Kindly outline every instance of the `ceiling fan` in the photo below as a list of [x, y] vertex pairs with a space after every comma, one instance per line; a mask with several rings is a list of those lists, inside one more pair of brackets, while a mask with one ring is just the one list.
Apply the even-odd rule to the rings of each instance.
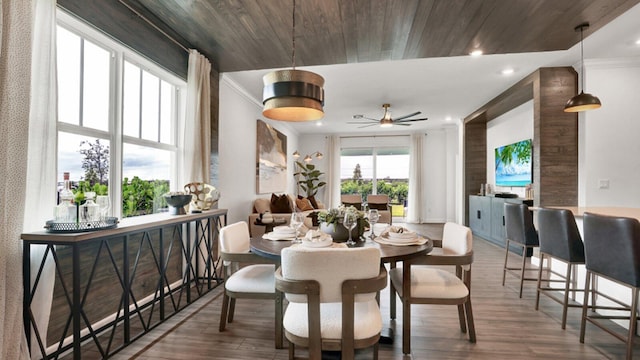
[[394, 125], [409, 126], [411, 125], [410, 122], [423, 121], [428, 120], [428, 118], [423, 118], [409, 119], [412, 117], [422, 113], [419, 111], [410, 114], [404, 115], [394, 119], [391, 116], [389, 109], [391, 105], [387, 103], [382, 105], [384, 112], [383, 117], [380, 119], [369, 118], [359, 114], [353, 115], [353, 119], [365, 119], [369, 121], [355, 122], [347, 122], [350, 124], [363, 124], [363, 126], [359, 126], [359, 128], [363, 128], [378, 125], [382, 127], [390, 127]]

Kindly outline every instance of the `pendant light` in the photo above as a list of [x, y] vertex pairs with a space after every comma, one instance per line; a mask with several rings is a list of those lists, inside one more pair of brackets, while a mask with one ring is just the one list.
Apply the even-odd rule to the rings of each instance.
[[566, 104], [564, 108], [564, 112], [577, 112], [601, 108], [601, 103], [599, 99], [591, 94], [587, 93], [584, 93], [584, 62], [583, 39], [583, 31], [589, 27], [589, 23], [582, 23], [575, 28], [576, 31], [580, 31], [581, 39], [580, 43], [581, 53], [581, 90], [579, 94], [571, 98]]
[[267, 74], [263, 77], [263, 116], [275, 120], [298, 122], [316, 120], [321, 119], [324, 115], [323, 107], [324, 103], [324, 81], [323, 77], [312, 72], [295, 69], [295, 14], [296, 4], [293, 0], [292, 56], [292, 69], [275, 71]]

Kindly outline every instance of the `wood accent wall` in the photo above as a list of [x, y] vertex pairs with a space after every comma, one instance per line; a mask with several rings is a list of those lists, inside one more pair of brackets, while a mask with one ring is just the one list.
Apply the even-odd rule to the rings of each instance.
[[572, 67], [555, 67], [553, 68], [540, 68], [517, 83], [465, 118], [464, 125], [464, 138], [465, 154], [464, 167], [465, 223], [468, 224], [468, 196], [478, 192], [481, 184], [486, 182], [486, 163], [487, 159], [486, 138], [486, 123], [532, 99], [534, 103], [533, 169], [534, 189], [534, 206], [562, 205], [576, 206], [578, 202], [578, 119], [577, 113], [567, 113], [563, 111], [565, 102], [577, 93], [577, 74]]

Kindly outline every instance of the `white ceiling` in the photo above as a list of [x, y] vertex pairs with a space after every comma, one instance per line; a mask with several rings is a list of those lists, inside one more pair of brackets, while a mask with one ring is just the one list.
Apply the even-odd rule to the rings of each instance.
[[[538, 68], [553, 66], [570, 66], [579, 64], [580, 51], [579, 44], [568, 50], [549, 52], [439, 58], [317, 66], [300, 68], [318, 73], [325, 78], [325, 117], [318, 122], [298, 123], [289, 123], [292, 129], [302, 134], [313, 133], [376, 133], [405, 132], [446, 127], [453, 125]], [[640, 58], [640, 4], [636, 6], [585, 39], [584, 46], [585, 60], [587, 64], [595, 59], [607, 59], [631, 57]], [[360, 129], [361, 125], [347, 124], [355, 113], [368, 117], [382, 118], [382, 103], [391, 103], [392, 118], [421, 110], [421, 117], [429, 117], [428, 121], [416, 122], [410, 127], [396, 126], [384, 129], [377, 126]], [[262, 100], [262, 76], [274, 69], [223, 73], [223, 77], [239, 86], [259, 104]], [[509, 76], [502, 75], [501, 70], [511, 68], [515, 71]]]

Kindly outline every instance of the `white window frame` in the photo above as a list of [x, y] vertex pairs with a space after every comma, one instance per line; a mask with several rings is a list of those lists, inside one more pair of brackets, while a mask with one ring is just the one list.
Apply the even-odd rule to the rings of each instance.
[[[108, 140], [110, 145], [109, 174], [109, 196], [112, 205], [110, 211], [114, 217], [122, 218], [123, 143], [126, 143], [165, 150], [172, 151], [170, 174], [169, 180], [173, 188], [178, 183], [178, 170], [184, 167], [181, 161], [184, 148], [180, 129], [184, 128], [186, 95], [186, 81], [173, 74], [126, 46], [86, 23], [63, 10], [58, 7], [56, 15], [58, 25], [103, 48], [111, 54], [110, 87], [109, 128], [107, 132], [99, 130], [61, 122], [57, 122], [57, 132], [65, 132], [85, 136]], [[123, 88], [124, 64], [125, 60], [160, 78], [176, 87], [176, 92], [173, 98], [175, 102], [172, 126], [172, 141], [171, 145], [123, 135]]]

